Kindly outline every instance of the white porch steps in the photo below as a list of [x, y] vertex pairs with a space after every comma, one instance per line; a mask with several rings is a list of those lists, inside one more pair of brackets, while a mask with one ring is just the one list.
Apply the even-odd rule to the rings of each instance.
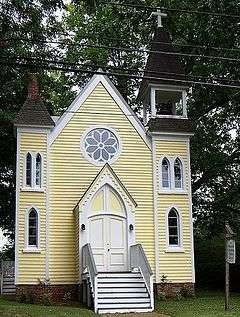
[[[140, 272], [126, 272], [106, 273], [102, 273], [98, 272], [98, 291], [97, 306], [97, 310], [99, 314], [107, 313], [126, 312], [147, 312], [152, 311], [150, 296], [149, 294], [142, 276]], [[94, 303], [96, 304], [95, 298]]]
[[5, 295], [14, 295], [16, 291], [14, 279], [14, 277], [3, 277], [2, 286], [2, 294]]

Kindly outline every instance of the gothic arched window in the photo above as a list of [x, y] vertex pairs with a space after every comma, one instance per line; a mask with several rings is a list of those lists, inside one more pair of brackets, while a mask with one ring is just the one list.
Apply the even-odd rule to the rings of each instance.
[[39, 223], [38, 215], [37, 211], [33, 208], [32, 207], [28, 214], [28, 247], [34, 247], [38, 248], [38, 239], [39, 241], [38, 233], [38, 229]]
[[170, 185], [171, 182], [170, 181], [170, 164], [167, 158], [163, 158], [162, 163], [161, 169], [162, 181], [162, 188], [168, 188], [172, 187]]
[[41, 183], [42, 179], [41, 180], [42, 172], [42, 158], [40, 154], [38, 153], [37, 152], [36, 159], [36, 170], [35, 183], [37, 187], [41, 187]]
[[31, 187], [32, 185], [32, 155], [28, 152], [26, 156], [26, 186], [27, 186]]
[[174, 163], [174, 184], [176, 189], [182, 189], [183, 187], [183, 166], [181, 160], [178, 158], [177, 158]]
[[169, 211], [168, 216], [168, 243], [170, 247], [173, 246], [177, 247], [180, 246], [180, 226], [179, 215], [176, 209], [174, 208], [173, 208]]

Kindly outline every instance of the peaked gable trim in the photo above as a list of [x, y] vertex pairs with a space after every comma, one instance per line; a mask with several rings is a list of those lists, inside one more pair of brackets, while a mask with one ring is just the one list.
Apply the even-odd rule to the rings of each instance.
[[137, 208], [137, 204], [136, 202], [125, 186], [123, 184], [117, 175], [108, 163], [106, 163], [99, 172], [90, 184], [78, 202], [75, 207], [74, 210], [76, 210], [76, 208], [87, 196], [104, 175], [110, 174], [121, 188], [121, 189], [129, 199], [135, 208], [136, 206]]
[[107, 77], [103, 75], [95, 74], [83, 89], [74, 100], [66, 111], [58, 121], [56, 125], [50, 134], [49, 139], [49, 145], [51, 145], [67, 124], [70, 121], [74, 114], [81, 106], [99, 83], [103, 83], [102, 84], [122, 111], [146, 144], [151, 150], [151, 142], [149, 137], [146, 133], [146, 131], [143, 125], [134, 112], [127, 103], [113, 84]]

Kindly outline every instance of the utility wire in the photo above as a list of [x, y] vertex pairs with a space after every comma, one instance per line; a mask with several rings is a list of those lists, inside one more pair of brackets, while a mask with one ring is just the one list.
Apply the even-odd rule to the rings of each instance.
[[147, 76], [143, 76], [131, 74], [127, 74], [116, 72], [108, 72], [84, 69], [68, 68], [59, 67], [46, 65], [41, 65], [25, 63], [13, 62], [4, 61], [0, 61], [0, 65], [7, 66], [17, 67], [30, 68], [34, 68], [50, 70], [57, 70], [67, 72], [81, 73], [92, 74], [97, 74], [109, 76], [114, 76], [127, 78], [132, 79], [140, 79], [166, 81], [166, 83], [170, 83], [174, 82], [184, 86], [184, 85], [189, 84], [195, 84], [205, 86], [223, 87], [230, 88], [240, 88], [240, 85], [232, 85], [217, 83], [212, 83], [193, 80], [187, 80], [183, 79], [183, 80], [173, 78], [155, 77]]
[[[240, 48], [232, 47], [234, 48], [220, 47], [212, 46], [208, 45], [188, 44], [184, 44], [176, 43], [172, 42], [171, 44], [174, 46], [181, 47], [195, 48], [200, 49], [205, 49], [203, 50], [209, 49], [221, 51], [226, 51], [235, 52], [233, 51], [240, 53]], [[56, 44], [70, 46], [84, 46], [85, 43], [68, 43], [64, 41], [50, 41], [27, 38], [24, 38], [14, 37], [12, 38], [2, 39], [1, 42], [8, 41], [23, 41], [36, 42], [50, 44]], [[151, 41], [152, 44], [162, 44], [169, 45], [169, 43], [170, 42], [158, 41]], [[109, 40], [110, 39], [114, 41], [117, 39], [113, 38], [106, 37], [105, 39]], [[70, 39], [65, 39], [68, 40]]]
[[154, 11], [159, 10], [171, 12], [176, 12], [190, 14], [204, 15], [213, 16], [236, 18], [240, 18], [240, 15], [236, 14], [232, 14], [216, 12], [208, 11], [201, 11], [182, 9], [169, 8], [165, 7], [153, 6], [140, 5], [134, 4], [121, 3], [113, 2], [103, 2], [103, 4], [116, 6], [120, 6], [133, 8], [138, 9], [144, 9]]
[[[77, 43], [63, 43], [66, 45], [72, 45], [82, 47], [95, 48], [102, 49], [106, 49], [120, 51], [132, 52], [149, 53], [147, 54], [152, 53], [164, 55], [177, 56], [191, 57], [198, 58], [202, 58], [218, 60], [233, 62], [240, 62], [240, 59], [220, 56], [207, 55], [201, 54], [182, 53], [174, 52], [170, 52], [155, 50], [137, 49], [133, 48], [121, 47], [102, 45], [95, 45], [89, 44], [83, 43], [85, 44]], [[57, 41], [43, 41], [44, 43], [55, 44], [59, 44], [59, 42]], [[34, 40], [31, 41], [34, 42]]]
[[208, 80], [224, 81], [230, 83], [236, 83], [240, 84], [240, 81], [238, 80], [231, 79], [212, 76], [212, 77], [201, 76], [195, 75], [188, 75], [181, 73], [168, 72], [160, 71], [162, 72], [157, 71], [153, 71], [141, 69], [136, 69], [121, 67], [117, 67], [109, 65], [90, 64], [86, 64], [74, 62], [70, 62], [54, 60], [46, 59], [42, 60], [37, 57], [31, 58], [33, 57], [14, 56], [12, 57], [0, 57], [1, 61], [1, 58], [7, 60], [13, 60], [15, 61], [19, 59], [41, 63], [47, 63], [61, 65], [74, 66], [87, 67], [107, 69], [114, 70], [116, 69], [122, 71], [126, 71], [128, 72], [154, 74], [159, 76], [166, 75], [171, 75], [181, 77], [179, 76], [183, 77], [182, 80], [186, 80], [191, 77], [193, 79], [202, 79], [207, 81]]

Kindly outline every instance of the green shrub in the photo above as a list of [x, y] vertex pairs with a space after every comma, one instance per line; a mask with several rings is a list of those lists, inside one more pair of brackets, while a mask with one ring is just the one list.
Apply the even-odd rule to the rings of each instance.
[[157, 296], [158, 300], [162, 301], [166, 300], [166, 296], [165, 292], [159, 292]]
[[185, 287], [184, 287], [180, 289], [180, 293], [182, 297], [187, 298], [192, 298], [194, 297], [194, 293], [192, 289]]
[[70, 301], [71, 299], [71, 292], [65, 292], [65, 293], [63, 297], [63, 301], [66, 303]]
[[25, 293], [21, 293], [19, 297], [19, 302], [22, 303], [26, 303], [27, 299], [26, 294]]
[[26, 302], [30, 304], [34, 304], [35, 302], [35, 295], [32, 293], [28, 293], [26, 297]]
[[52, 298], [50, 293], [44, 293], [42, 297], [42, 301], [43, 305], [47, 306], [51, 306], [52, 304]]

